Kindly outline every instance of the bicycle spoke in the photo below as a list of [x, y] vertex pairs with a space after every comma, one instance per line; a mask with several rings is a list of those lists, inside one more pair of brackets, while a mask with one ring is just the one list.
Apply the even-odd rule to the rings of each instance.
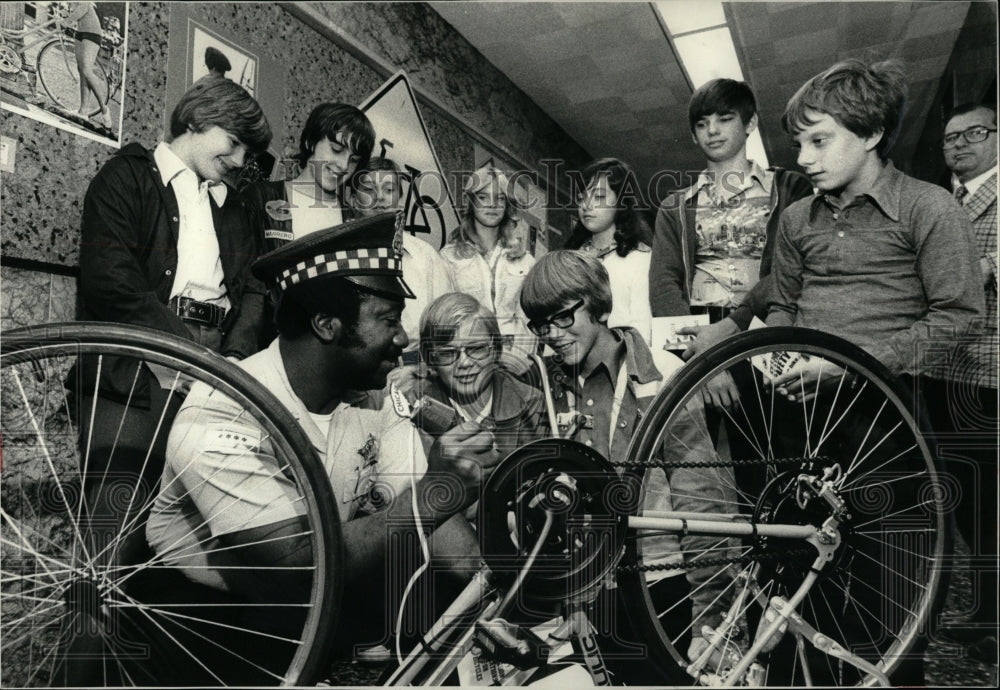
[[[852, 482], [848, 483], [842, 483], [841, 490], [846, 491], [866, 477], [878, 471], [907, 454], [920, 448], [915, 444], [901, 451], [896, 455], [874, 468], [867, 470], [862, 474], [854, 478]], [[924, 474], [927, 470], [921, 470], [920, 474]], [[843, 476], [846, 478], [846, 474]]]
[[[131, 605], [152, 621], [154, 618], [150, 612], [155, 611], [160, 616], [215, 647], [255, 669], [279, 681], [282, 677], [254, 662], [235, 650], [229, 649], [191, 627], [188, 623], [199, 623], [222, 629], [232, 630], [276, 641], [289, 643], [295, 645], [301, 644], [301, 640], [282, 637], [245, 627], [240, 627], [223, 623], [207, 618], [200, 618], [144, 604], [131, 600]], [[158, 622], [153, 622], [180, 647], [180, 643]]]
[[[72, 511], [59, 474], [56, 470], [36, 418], [25, 393], [19, 373], [15, 369], [12, 373], [34, 430], [44, 457], [59, 492], [62, 503], [68, 514], [72, 516]], [[85, 554], [86, 549], [78, 522], [71, 519], [72, 526], [78, 543]]]
[[[321, 521], [336, 521], [339, 514], [313, 450], [290, 414], [246, 373], [167, 334], [151, 335], [129, 327], [72, 323], [38, 326], [29, 331], [5, 331], [2, 346], [3, 403], [0, 545], [4, 567], [0, 571], [0, 643], [4, 685], [157, 686], [175, 677], [174, 670], [210, 686], [225, 681], [227, 657], [266, 684], [311, 684], [324, 669], [326, 650], [310, 641], [327, 636], [337, 600], [323, 593], [339, 584], [337, 530], [329, 530]], [[174, 552], [198, 552], [200, 560], [187, 574], [230, 578], [236, 588], [289, 580], [309, 585], [292, 603], [281, 602], [291, 591], [265, 593], [259, 602], [235, 603], [243, 594], [231, 596], [219, 590], [226, 603], [201, 607], [194, 602], [212, 600], [193, 587], [190, 594], [172, 585], [185, 565], [148, 550], [145, 522], [162, 486], [157, 474], [177, 408], [183, 406], [179, 383], [188, 377], [235, 404], [232, 412], [212, 421], [225, 423], [225, 416], [259, 428], [264, 451], [275, 455], [258, 476], [261, 482], [280, 480], [287, 489], [287, 499], [257, 503], [238, 512], [227, 495], [191, 523], [204, 523], [197, 533], [187, 533]], [[234, 528], [264, 526], [276, 515], [296, 516], [286, 532], [259, 531], [255, 542], [238, 547], [212, 540], [208, 524], [223, 516]], [[239, 565], [238, 548], [269, 550], [280, 552], [290, 543], [312, 555], [285, 568], [274, 563]], [[290, 648], [278, 668], [228, 641], [233, 635]], [[147, 634], [168, 649], [179, 642], [186, 649], [144, 665], [131, 640]], [[192, 493], [174, 483], [175, 493], [189, 501], [200, 490], [193, 485], [227, 470], [217, 463], [199, 472], [185, 471], [184, 482], [192, 477]], [[137, 609], [124, 601], [138, 593], [140, 599], [168, 599], [161, 609]], [[147, 374], [147, 363], [167, 370], [163, 388]], [[171, 526], [166, 541], [178, 539], [190, 527], [182, 520]], [[104, 391], [112, 371], [121, 373], [115, 399]], [[147, 383], [152, 383], [153, 407], [148, 411], [139, 404]], [[242, 623], [243, 615], [262, 621], [260, 636]], [[198, 418], [213, 414], [198, 399], [191, 410]], [[123, 638], [109, 626], [117, 621], [124, 623]], [[246, 465], [248, 457], [234, 456], [234, 467]], [[203, 558], [222, 560], [213, 568]], [[52, 48], [48, 59], [62, 57]]]

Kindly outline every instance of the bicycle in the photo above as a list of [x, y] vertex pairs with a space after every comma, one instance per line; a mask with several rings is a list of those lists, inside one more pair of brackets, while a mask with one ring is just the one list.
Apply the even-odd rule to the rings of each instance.
[[[38, 80], [48, 97], [55, 105], [68, 112], [80, 111], [80, 96], [79, 75], [76, 63], [76, 40], [67, 25], [74, 20], [73, 8], [67, 3], [51, 3], [46, 8], [40, 3], [26, 3], [35, 7], [36, 15], [48, 11], [49, 17], [44, 21], [37, 21], [33, 26], [23, 29], [5, 29], [0, 32], [0, 72], [7, 74], [18, 74], [26, 69], [24, 54], [40, 44], [35, 61]], [[105, 106], [118, 95], [122, 85], [123, 58], [122, 49], [124, 41], [119, 30], [117, 18], [111, 16], [108, 26], [103, 27], [101, 47], [95, 68], [106, 86]], [[22, 41], [36, 35], [37, 39], [26, 42], [17, 50], [7, 42], [11, 39]], [[101, 108], [97, 107], [88, 116], [99, 113]]]
[[[810, 330], [785, 328], [743, 333], [686, 365], [646, 410], [626, 459], [611, 463], [581, 444], [561, 439], [538, 441], [514, 452], [490, 477], [481, 500], [479, 528], [486, 566], [385, 682], [390, 685], [445, 684], [470, 658], [478, 676], [492, 672], [520, 685], [560, 667], [567, 641], [596, 686], [613, 680], [600, 650], [601, 640], [587, 614], [602, 589], [619, 588], [625, 613], [646, 650], [632, 661], [650, 665], [666, 684], [743, 685], [886, 685], [931, 627], [946, 590], [944, 562], [951, 549], [945, 518], [949, 496], [925, 441], [921, 424], [908, 409], [911, 398], [872, 357], [843, 340]], [[717, 376], [749, 368], [757, 395], [724, 415], [757, 451], [755, 458], [699, 457], [691, 431], [703, 388]], [[657, 511], [648, 494], [660, 485], [652, 476], [670, 468], [721, 466], [732, 469], [733, 501], [725, 514], [708, 505], [682, 511]], [[690, 595], [715, 583], [712, 602], [678, 633], [666, 621], [671, 614], [656, 591], [657, 575], [680, 568], [701, 573]], [[815, 400], [784, 406], [763, 384], [805, 362], [842, 371]], [[558, 626], [544, 636], [503, 617], [518, 596], [535, 610], [548, 604]], [[655, 541], [667, 535], [681, 535], [683, 562], [665, 560]], [[707, 645], [692, 659], [680, 642], [693, 634], [702, 636]], [[665, 444], [691, 451], [680, 461], [657, 460]]]
[[[845, 341], [809, 330], [776, 328], [741, 334], [686, 364], [643, 414], [626, 458], [609, 461], [580, 443], [554, 437], [514, 451], [489, 477], [480, 500], [479, 534], [485, 567], [385, 681], [389, 685], [443, 684], [462, 664], [492, 662], [518, 684], [560, 667], [565, 644], [597, 685], [613, 682], [592, 622], [593, 603], [606, 591], [620, 592], [628, 619], [646, 647], [636, 659], [660, 672], [665, 682], [694, 681], [712, 685], [884, 685], [927, 631], [946, 589], [943, 564], [950, 548], [945, 521], [949, 495], [904, 391], [873, 358]], [[135, 482], [116, 493], [119, 509], [110, 529], [92, 530], [91, 502], [84, 498], [92, 438], [78, 432], [100, 399], [76, 406], [63, 383], [77, 358], [89, 358], [94, 382], [115, 357], [167, 367], [167, 381], [190, 377], [237, 401], [273, 440], [305, 504], [315, 568], [306, 622], [292, 641], [294, 659], [268, 682], [303, 685], [321, 679], [340, 583], [339, 527], [325, 476], [301, 431], [273, 399], [236, 367], [198, 346], [145, 329], [99, 324], [59, 324], [5, 333], [0, 350], [2, 401], [0, 636], [4, 686], [71, 684], [66, 672], [82, 620], [104, 636], [90, 661], [106, 672], [95, 685], [139, 684], [127, 657], [138, 636], [130, 613], [187, 630], [167, 606], [137, 600], [129, 581], [169, 564], [153, 555], [125, 563], [113, 557], [141, 527], [141, 515], [155, 498], [140, 499]], [[726, 414], [733, 434], [742, 434], [755, 455], [733, 459], [718, 451], [703, 422], [694, 423], [704, 387], [724, 372], [747, 377], [756, 392]], [[654, 478], [659, 472], [695, 470], [707, 466], [724, 467], [733, 502], [724, 511], [690, 496], [687, 510], [659, 511]], [[657, 578], [677, 569], [698, 574], [692, 597], [713, 587], [714, 599], [676, 634], [658, 606]], [[807, 363], [838, 372], [813, 401], [786, 403], [769, 388], [769, 378]], [[554, 614], [554, 628], [541, 633], [507, 615], [528, 607]], [[236, 651], [201, 638], [185, 648], [193, 664]], [[695, 659], [688, 659], [682, 641], [693, 629], [706, 643]], [[681, 549], [665, 556], [660, 545], [664, 536], [676, 536]], [[125, 391], [127, 408], [136, 392]], [[70, 388], [80, 390], [79, 373]]]

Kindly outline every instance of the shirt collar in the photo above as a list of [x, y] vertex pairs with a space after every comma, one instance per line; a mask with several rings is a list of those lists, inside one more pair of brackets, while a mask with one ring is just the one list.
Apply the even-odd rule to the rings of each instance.
[[[896, 169], [892, 161], [887, 161], [868, 191], [862, 195], [867, 197], [880, 209], [883, 214], [895, 222], [900, 220], [900, 192], [904, 175]], [[822, 193], [815, 193], [811, 203], [811, 219], [815, 219], [815, 215], [820, 203], [824, 203], [831, 208], [838, 209], [838, 205], [832, 197]]]
[[[751, 168], [749, 177], [739, 189], [741, 191], [751, 188], [755, 182], [760, 185], [766, 195], [770, 195], [773, 182], [773, 172], [762, 168], [756, 161], [750, 160]], [[707, 170], [703, 170], [699, 175], [694, 185], [688, 188], [683, 199], [688, 201], [705, 188], [714, 184], [715, 176]]]
[[[616, 327], [611, 329], [612, 334], [619, 343], [615, 353], [626, 368], [630, 380], [637, 384], [643, 384], [656, 380], [662, 380], [662, 375], [655, 365], [650, 351], [638, 331], [630, 327]], [[608, 373], [606, 375], [613, 380], [610, 373], [611, 369], [606, 361], [601, 361], [590, 375], [597, 371], [603, 366]]]
[[595, 373], [603, 368], [606, 375], [613, 386], [615, 382], [613, 372], [617, 372], [620, 366], [626, 366], [625, 356], [627, 351], [623, 341], [619, 335], [612, 331], [612, 334], [617, 342], [616, 346], [603, 361], [599, 363], [595, 369]]
[[655, 365], [650, 351], [638, 331], [631, 327], [613, 328], [612, 333], [620, 335], [625, 348], [625, 363], [631, 379], [638, 384], [644, 384], [654, 380], [662, 380], [662, 375]]
[[962, 184], [966, 187], [969, 197], [973, 196], [984, 183], [988, 180], [991, 175], [996, 175], [998, 171], [997, 165], [995, 165], [979, 175], [964, 183], [959, 180], [957, 176], [952, 175], [952, 189], [955, 190]]
[[[187, 171], [194, 175], [182, 160], [177, 156], [166, 142], [160, 142], [154, 150], [154, 159], [159, 170], [162, 183], [166, 188], [179, 175]], [[217, 206], [223, 206], [228, 194], [228, 186], [223, 182], [214, 182], [206, 181], [199, 184], [207, 186], [208, 193], [211, 195]]]

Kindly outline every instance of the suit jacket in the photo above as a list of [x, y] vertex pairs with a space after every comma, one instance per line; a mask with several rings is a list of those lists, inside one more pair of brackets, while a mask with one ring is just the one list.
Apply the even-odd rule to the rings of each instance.
[[960, 356], [964, 361], [955, 368], [969, 374], [962, 376], [963, 380], [969, 380], [977, 385], [996, 389], [998, 385], [998, 370], [997, 355], [1000, 344], [998, 332], [997, 225], [997, 174], [993, 173], [966, 201], [964, 208], [970, 219], [974, 229], [976, 248], [980, 256], [986, 259], [992, 269], [992, 279], [984, 286], [986, 307], [982, 333], [973, 341], [966, 344]]

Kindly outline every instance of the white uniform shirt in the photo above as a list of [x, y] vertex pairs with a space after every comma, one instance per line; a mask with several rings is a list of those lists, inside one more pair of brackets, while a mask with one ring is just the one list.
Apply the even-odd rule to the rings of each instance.
[[[167, 564], [183, 569], [191, 580], [220, 589], [227, 589], [216, 568], [236, 564], [218, 539], [219, 535], [277, 523], [305, 514], [298, 490], [280, 469], [267, 436], [234, 401], [200, 383], [195, 384], [177, 415], [168, 440], [165, 467], [160, 489], [147, 524], [147, 540]], [[427, 464], [423, 448], [409, 419], [396, 415], [389, 400], [375, 393], [363, 394], [367, 406], [341, 404], [332, 414], [328, 428], [321, 430], [290, 386], [276, 339], [268, 348], [238, 363], [282, 402], [308, 436], [328, 474], [342, 522], [383, 509], [426, 472]]]

